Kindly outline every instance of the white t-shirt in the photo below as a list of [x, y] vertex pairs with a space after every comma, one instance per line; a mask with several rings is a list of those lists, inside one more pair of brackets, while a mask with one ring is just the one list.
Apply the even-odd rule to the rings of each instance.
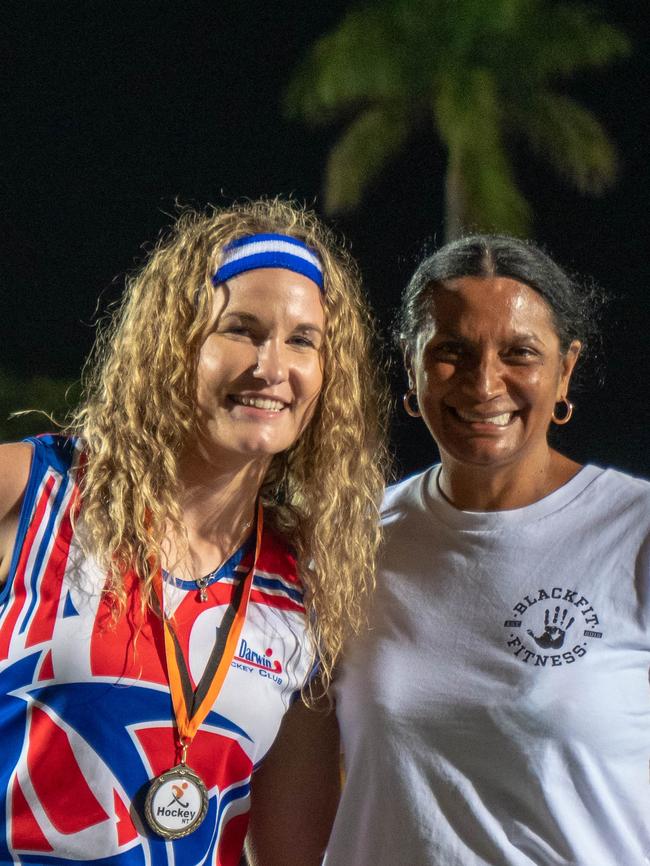
[[386, 538], [369, 631], [351, 647], [335, 690], [348, 778], [324, 863], [328, 866], [646, 866], [650, 863], [650, 687], [650, 483], [588, 465], [560, 489], [529, 507], [503, 512], [463, 512], [450, 505], [436, 489], [437, 466], [388, 490], [382, 514]]

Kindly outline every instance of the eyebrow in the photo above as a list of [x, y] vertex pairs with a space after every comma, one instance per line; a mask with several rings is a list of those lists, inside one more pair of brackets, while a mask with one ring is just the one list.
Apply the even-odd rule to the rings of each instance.
[[242, 320], [242, 321], [255, 323], [259, 322], [259, 318], [252, 314], [235, 310], [229, 310], [223, 312], [219, 315], [219, 319], [222, 320], [232, 318], [237, 318]]
[[314, 324], [308, 323], [302, 323], [296, 326], [295, 330], [304, 331], [309, 331], [317, 333], [321, 335], [323, 334], [323, 329], [318, 326]]
[[[227, 310], [219, 316], [219, 321], [223, 321], [232, 318], [236, 318], [246, 323], [256, 324], [260, 324], [260, 319], [253, 314], [247, 312], [234, 310]], [[293, 330], [308, 331], [314, 332], [322, 335], [324, 330], [315, 324], [307, 322], [301, 322], [295, 326]]]
[[517, 332], [512, 335], [513, 339], [520, 341], [535, 341], [541, 343], [545, 342], [537, 335], [533, 332]]
[[[468, 337], [452, 330], [439, 329], [435, 331], [432, 337], [437, 338], [441, 337], [448, 339], [456, 340], [460, 342], [472, 342]], [[520, 341], [524, 342], [531, 341], [542, 343], [544, 342], [540, 337], [533, 332], [516, 332], [507, 336], [509, 341]]]

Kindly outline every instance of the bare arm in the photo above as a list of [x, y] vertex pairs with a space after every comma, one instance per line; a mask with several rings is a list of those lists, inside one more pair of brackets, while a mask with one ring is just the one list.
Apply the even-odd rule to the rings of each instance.
[[17, 532], [21, 506], [24, 493], [28, 480], [31, 461], [32, 447], [27, 443], [0, 444], [0, 589], [4, 584], [7, 578]]
[[260, 769], [252, 776], [251, 811], [247, 845], [247, 855], [251, 866], [319, 866], [328, 840], [340, 792], [339, 751], [339, 736], [334, 710], [308, 709], [298, 700], [287, 713], [276, 740]]

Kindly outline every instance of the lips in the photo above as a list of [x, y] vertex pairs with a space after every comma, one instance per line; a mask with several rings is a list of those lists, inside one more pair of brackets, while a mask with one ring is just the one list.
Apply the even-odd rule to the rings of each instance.
[[514, 412], [506, 412], [498, 414], [493, 414], [489, 415], [471, 412], [456, 408], [451, 409], [459, 419], [468, 423], [486, 424], [498, 427], [504, 427], [509, 425], [513, 418]]
[[234, 395], [232, 394], [228, 396], [235, 404], [273, 412], [279, 412], [285, 408], [288, 404], [283, 401], [274, 398], [259, 396], [254, 396]]

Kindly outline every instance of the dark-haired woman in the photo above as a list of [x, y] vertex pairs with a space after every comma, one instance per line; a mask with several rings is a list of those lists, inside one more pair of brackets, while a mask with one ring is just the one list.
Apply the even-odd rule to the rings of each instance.
[[647, 773], [650, 748], [650, 577], [650, 484], [610, 469], [579, 465], [548, 446], [548, 427], [571, 419], [570, 380], [590, 331], [590, 302], [554, 262], [533, 245], [505, 237], [472, 236], [444, 247], [421, 265], [405, 293], [401, 333], [410, 387], [404, 401], [410, 415], [421, 415], [439, 449], [442, 462], [390, 489], [383, 508], [385, 543], [369, 631], [349, 652], [335, 690], [348, 778], [326, 857], [327, 866], [639, 866], [650, 862], [650, 800]]

